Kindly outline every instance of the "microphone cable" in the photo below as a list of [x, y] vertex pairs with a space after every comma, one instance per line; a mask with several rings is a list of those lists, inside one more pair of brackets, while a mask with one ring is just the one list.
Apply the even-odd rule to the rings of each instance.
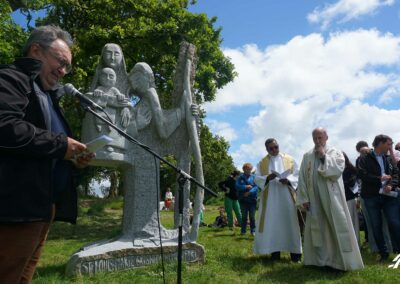
[[155, 156], [153, 156], [155, 168], [156, 170], [156, 185], [157, 191], [156, 189], [157, 215], [157, 219], [159, 232], [160, 250], [161, 257], [162, 271], [163, 282], [164, 284], [166, 283], [165, 278], [165, 273], [164, 254], [162, 240], [161, 232], [160, 213], [160, 196], [161, 192], [159, 176], [160, 167], [157, 168], [157, 160]]

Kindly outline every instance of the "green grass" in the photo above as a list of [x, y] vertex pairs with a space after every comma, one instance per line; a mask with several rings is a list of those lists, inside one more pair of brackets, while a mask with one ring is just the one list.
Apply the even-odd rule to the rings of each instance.
[[[272, 262], [268, 256], [255, 256], [252, 252], [252, 245], [253, 239], [250, 235], [240, 236], [238, 227], [233, 232], [225, 228], [221, 229], [201, 227], [198, 242], [204, 246], [206, 251], [206, 259], [205, 264], [183, 264], [182, 273], [182, 283], [189, 283], [332, 283], [398, 283], [400, 278], [400, 269], [394, 270], [386, 267], [391, 263], [377, 264], [374, 254], [369, 253], [366, 247], [362, 249], [363, 260], [366, 267], [362, 271], [343, 272], [313, 267], [306, 267], [301, 264], [291, 264], [289, 254], [283, 254], [282, 260], [278, 262]], [[53, 224], [44, 251], [34, 278], [33, 283], [142, 283], [163, 283], [161, 265], [154, 265], [149, 267], [109, 273], [103, 273], [92, 276], [83, 276], [75, 278], [67, 278], [64, 274], [66, 264], [72, 254], [81, 247], [91, 242], [111, 238], [118, 235], [121, 229], [122, 207], [122, 200], [105, 201], [101, 200], [86, 200], [81, 202], [80, 217], [76, 226], [57, 222]], [[166, 283], [176, 283], [176, 263], [166, 263], [165, 268]], [[218, 206], [209, 206], [205, 210], [205, 223], [212, 223], [218, 214], [217, 210]], [[161, 221], [164, 226], [170, 229], [173, 225], [173, 211], [163, 211], [161, 215]], [[392, 254], [390, 260], [394, 258]]]

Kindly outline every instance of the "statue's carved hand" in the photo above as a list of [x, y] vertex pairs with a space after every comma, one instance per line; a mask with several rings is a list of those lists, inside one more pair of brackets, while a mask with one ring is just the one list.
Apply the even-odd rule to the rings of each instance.
[[118, 93], [116, 97], [118, 98], [116, 99], [120, 102], [123, 101], [127, 100], [126, 99], [125, 95], [124, 95], [120, 93]]
[[95, 91], [94, 89], [93, 96], [97, 98], [98, 98], [102, 96], [104, 92], [98, 89], [96, 89]]
[[125, 128], [128, 126], [131, 118], [131, 114], [129, 108], [126, 107], [122, 109], [121, 114], [121, 122], [120, 122], [122, 127]]
[[138, 112], [138, 114], [136, 116], [136, 122], [138, 130], [142, 129], [148, 125], [149, 125], [152, 118], [152, 114], [150, 110], [148, 110], [144, 112]]
[[191, 107], [191, 111], [193, 116], [199, 116], [199, 106], [196, 104], [192, 104]]

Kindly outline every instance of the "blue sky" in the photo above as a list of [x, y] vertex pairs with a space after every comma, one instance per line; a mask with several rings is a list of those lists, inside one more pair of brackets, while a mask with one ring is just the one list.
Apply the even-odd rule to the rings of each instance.
[[289, 153], [300, 163], [303, 153], [313, 146], [310, 133], [314, 127], [321, 126], [328, 128], [329, 143], [345, 151], [353, 160], [356, 155], [354, 147], [358, 140], [372, 141], [375, 135], [385, 133], [400, 142], [400, 0], [332, 0], [328, 1], [304, 0], [198, 0], [197, 4], [188, 9], [195, 13], [205, 13], [210, 17], [217, 16], [216, 27], [222, 27], [222, 48], [225, 54], [231, 58], [239, 75], [236, 79], [218, 92], [216, 101], [203, 106], [207, 112], [206, 122], [214, 133], [225, 137], [231, 144], [230, 153], [239, 169], [244, 162], [257, 163], [265, 154], [264, 144], [265, 138], [276, 137], [283, 151]]
[[233, 62], [239, 75], [235, 80], [218, 92], [216, 101], [204, 106], [207, 112], [206, 122], [214, 133], [225, 137], [231, 144], [230, 152], [238, 168], [246, 161], [256, 164], [265, 154], [264, 142], [266, 138], [273, 137], [277, 138], [282, 151], [292, 154], [299, 164], [303, 154], [313, 146], [311, 135], [312, 129], [319, 126], [327, 127], [330, 144], [345, 151], [352, 159], [356, 158], [355, 143], [360, 140], [372, 141], [375, 135], [382, 133], [392, 136], [395, 141], [400, 141], [400, 5], [399, 0], [337, 0], [323, 1], [305, 0], [301, 1], [285, 0], [199, 0], [197, 4], [190, 7], [190, 11], [217, 17], [216, 27], [222, 27], [223, 51]]

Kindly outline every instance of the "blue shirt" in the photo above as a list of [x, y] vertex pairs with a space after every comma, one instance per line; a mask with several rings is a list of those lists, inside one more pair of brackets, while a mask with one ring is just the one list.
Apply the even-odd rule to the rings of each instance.
[[[62, 159], [58, 159], [54, 161], [53, 175], [54, 201], [58, 201], [60, 195], [63, 191], [67, 190], [68, 180], [69, 174], [68, 176], [70, 166], [70, 162]], [[48, 106], [49, 114], [50, 118], [51, 132], [58, 134], [63, 134], [67, 135], [67, 130], [65, 124], [56, 110], [51, 99], [50, 95], [46, 92], [48, 102]]]
[[374, 154], [379, 165], [380, 165], [381, 171], [381, 176], [385, 175], [385, 169], [384, 165], [383, 154], [379, 155], [374, 151]]

